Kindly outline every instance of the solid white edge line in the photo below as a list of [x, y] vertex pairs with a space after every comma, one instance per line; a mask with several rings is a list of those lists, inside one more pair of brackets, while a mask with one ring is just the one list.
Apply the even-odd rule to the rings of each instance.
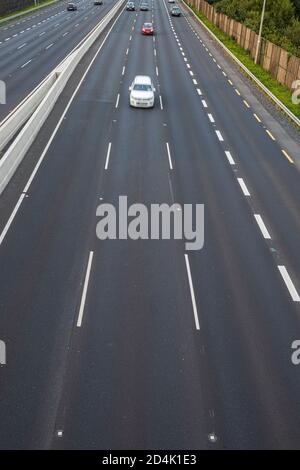
[[261, 231], [264, 238], [267, 239], [271, 239], [271, 237], [260, 214], [254, 214], [254, 216], [259, 227]]
[[300, 302], [300, 297], [289, 275], [285, 266], [283, 265], [278, 265], [278, 268], [286, 285], [293, 300], [293, 301], [298, 302]]
[[77, 322], [77, 327], [81, 327], [82, 323], [83, 316], [86, 300], [87, 293], [90, 275], [91, 271], [92, 263], [94, 253], [92, 250], [89, 255], [88, 263], [85, 278], [83, 290], [81, 300], [79, 312]]
[[13, 221], [17, 212], [18, 212], [20, 206], [25, 196], [24, 192], [19, 198], [16, 205], [7, 222], [0, 236], [0, 247], [2, 243]]
[[200, 327], [198, 315], [196, 302], [194, 290], [192, 277], [191, 274], [189, 259], [187, 254], [184, 254], [186, 266], [187, 273], [190, 291], [191, 298], [192, 302], [194, 316], [196, 329], [200, 331]]

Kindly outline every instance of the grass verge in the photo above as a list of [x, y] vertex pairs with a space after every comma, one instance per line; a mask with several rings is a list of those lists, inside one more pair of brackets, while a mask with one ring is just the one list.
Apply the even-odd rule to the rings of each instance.
[[300, 105], [294, 104], [292, 103], [291, 92], [286, 86], [282, 85], [259, 65], [254, 63], [248, 52], [238, 45], [235, 40], [224, 33], [216, 26], [208, 20], [202, 12], [200, 12], [186, 2], [195, 13], [201, 20], [216, 36], [251, 72], [296, 116], [300, 119]]
[[[35, 5], [29, 6], [25, 8], [11, 12], [5, 15], [0, 16], [0, 20], [5, 20], [7, 17], [7, 22], [10, 21], [9, 18], [17, 14], [19, 14], [21, 13], [25, 15], [28, 13], [31, 13], [32, 10], [38, 9], [40, 8], [36, 8], [39, 7], [41, 8], [55, 2], [52, 1], [54, 0], [39, 0], [39, 5], [37, 5], [37, 7]], [[6, 23], [6, 21], [2, 21], [4, 22], [0, 24], [2, 24]], [[19, 15], [22, 16], [24, 15]]]

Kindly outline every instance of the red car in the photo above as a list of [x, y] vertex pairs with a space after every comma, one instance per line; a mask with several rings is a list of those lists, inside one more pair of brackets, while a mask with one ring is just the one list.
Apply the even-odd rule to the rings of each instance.
[[153, 25], [152, 23], [144, 23], [143, 27], [142, 28], [142, 34], [145, 35], [152, 35], [154, 34], [154, 30]]

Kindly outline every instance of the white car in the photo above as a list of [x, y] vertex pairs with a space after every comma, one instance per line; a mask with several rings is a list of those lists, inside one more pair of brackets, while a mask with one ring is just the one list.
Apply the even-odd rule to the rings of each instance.
[[135, 77], [129, 89], [130, 93], [130, 105], [134, 107], [149, 108], [154, 107], [155, 95], [154, 96], [155, 90], [151, 78], [148, 76], [144, 76], [140, 75]]
[[168, 0], [168, 3], [170, 3], [174, 4], [175, 2], [175, 0]]

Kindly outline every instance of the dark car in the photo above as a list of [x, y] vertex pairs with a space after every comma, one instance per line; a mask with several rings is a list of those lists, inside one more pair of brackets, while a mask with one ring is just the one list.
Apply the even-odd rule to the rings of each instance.
[[181, 16], [181, 10], [177, 7], [173, 7], [171, 10], [171, 15], [174, 16], [178, 17]]
[[126, 10], [129, 11], [135, 11], [135, 6], [133, 2], [128, 2], [126, 5]]
[[103, 0], [95, 0], [94, 3], [94, 5], [102, 5], [103, 4]]
[[148, 11], [149, 9], [149, 7], [147, 3], [146, 2], [142, 2], [144, 3], [141, 3], [140, 8], [141, 11]]
[[77, 5], [74, 3], [68, 3], [67, 6], [67, 11], [76, 11], [77, 9]]

